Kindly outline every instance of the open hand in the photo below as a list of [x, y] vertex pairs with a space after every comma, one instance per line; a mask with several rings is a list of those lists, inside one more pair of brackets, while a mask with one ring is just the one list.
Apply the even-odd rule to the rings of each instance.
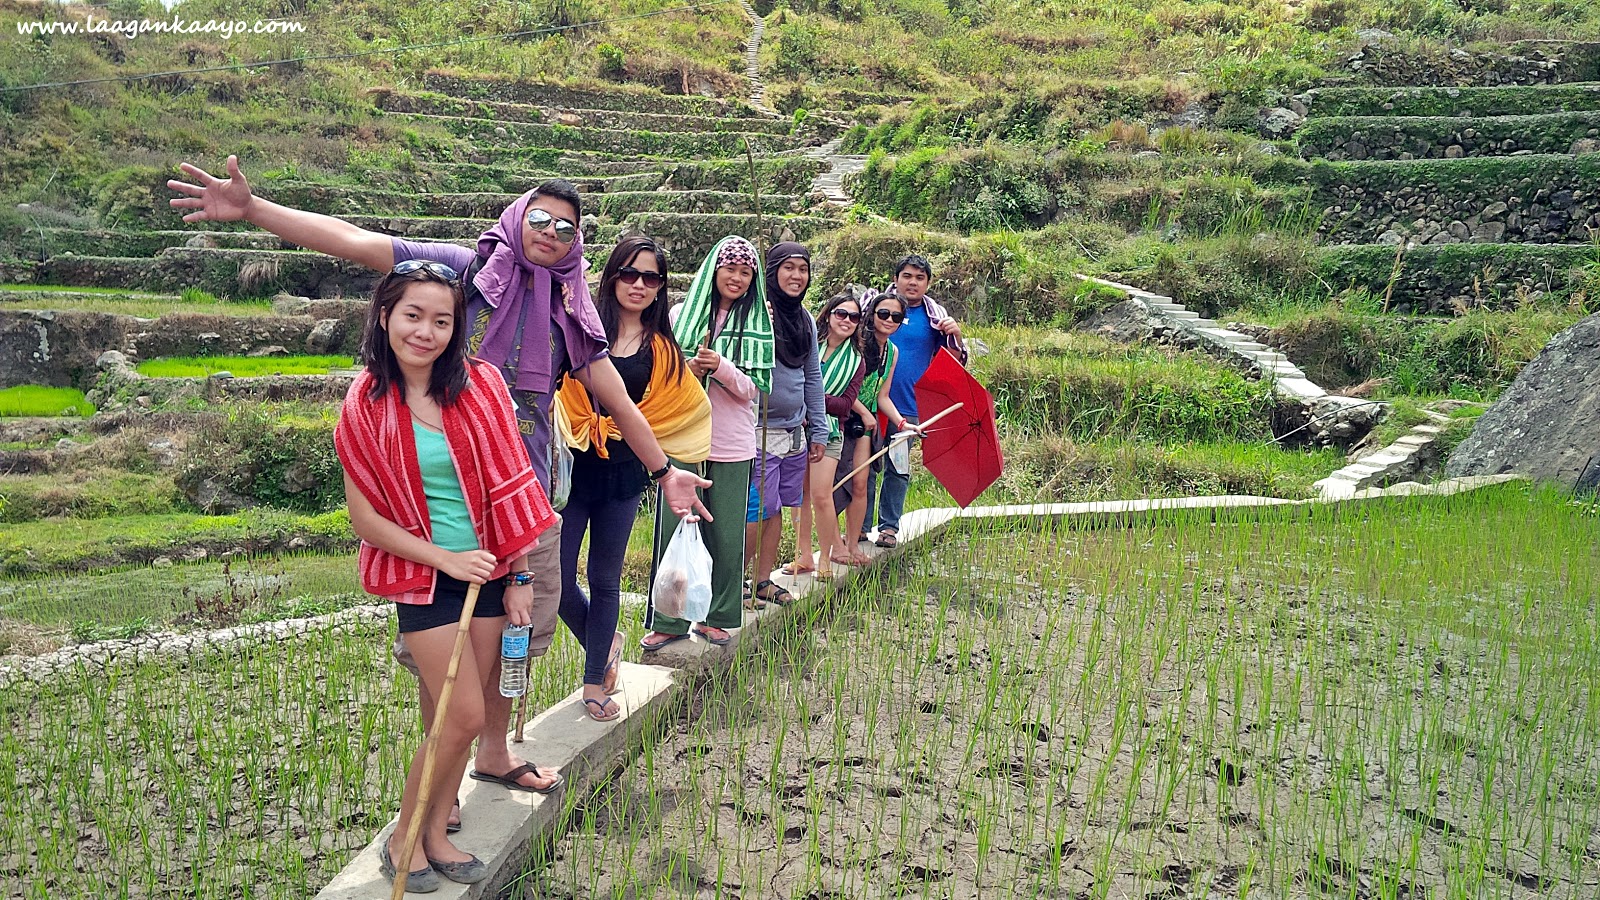
[[170, 199], [169, 203], [172, 208], [195, 210], [183, 216], [183, 222], [231, 222], [246, 218], [253, 198], [249, 184], [239, 167], [237, 156], [230, 155], [226, 162], [228, 180], [220, 179], [189, 163], [180, 163], [180, 169], [199, 182], [194, 184], [173, 179], [167, 182], [168, 188], [188, 196]]
[[673, 467], [660, 483], [663, 499], [670, 511], [676, 516], [694, 515], [707, 521], [713, 521], [713, 518], [696, 493], [695, 488], [705, 489], [710, 487], [712, 482], [686, 470]]

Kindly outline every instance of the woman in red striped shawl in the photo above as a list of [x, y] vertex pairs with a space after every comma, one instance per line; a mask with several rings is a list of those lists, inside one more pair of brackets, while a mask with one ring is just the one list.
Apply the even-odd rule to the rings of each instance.
[[[507, 621], [522, 626], [531, 622], [532, 594], [525, 556], [556, 519], [521, 441], [509, 392], [499, 369], [466, 356], [465, 299], [457, 273], [441, 263], [408, 259], [377, 283], [360, 351], [366, 368], [350, 387], [335, 434], [353, 531], [361, 538], [359, 567], [364, 589], [395, 602], [399, 628], [431, 695], [440, 697], [469, 583], [482, 585], [469, 632], [471, 650], [460, 659], [457, 678], [468, 688], [458, 691], [444, 721], [435, 723], [439, 754], [429, 795], [441, 799], [454, 795], [472, 742], [484, 725], [484, 691], [499, 678], [499, 638]], [[423, 749], [419, 746], [408, 773], [398, 825], [382, 855], [382, 871], [392, 879], [398, 863], [407, 865], [411, 892], [437, 890], [440, 876], [463, 884], [482, 880], [488, 873], [481, 860], [456, 848], [446, 836], [449, 803], [432, 804], [411, 859], [393, 860], [394, 848], [409, 827], [420, 785]]]

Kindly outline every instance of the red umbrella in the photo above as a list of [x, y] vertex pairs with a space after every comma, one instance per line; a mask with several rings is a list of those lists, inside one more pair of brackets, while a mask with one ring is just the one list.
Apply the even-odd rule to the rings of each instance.
[[941, 347], [914, 389], [919, 417], [925, 422], [959, 404], [959, 408], [932, 425], [923, 440], [923, 463], [963, 509], [1000, 476], [1004, 462], [996, 427], [994, 402], [989, 394], [947, 349]]

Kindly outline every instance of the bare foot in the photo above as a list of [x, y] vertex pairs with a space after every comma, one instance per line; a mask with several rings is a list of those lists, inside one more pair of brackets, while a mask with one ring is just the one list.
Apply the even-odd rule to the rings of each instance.
[[870, 565], [874, 560], [871, 555], [858, 551], [850, 554], [849, 565], [862, 566]]

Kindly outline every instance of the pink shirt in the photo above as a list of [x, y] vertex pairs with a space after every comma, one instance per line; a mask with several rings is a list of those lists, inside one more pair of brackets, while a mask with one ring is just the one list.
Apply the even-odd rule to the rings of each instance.
[[[712, 410], [711, 448], [708, 459], [713, 462], [740, 462], [754, 459], [756, 452], [757, 436], [755, 402], [759, 393], [752, 379], [724, 357], [718, 367], [708, 378], [705, 386]], [[725, 312], [713, 310], [716, 331], [720, 330], [727, 317]], [[670, 310], [670, 318], [675, 322], [681, 305]]]

